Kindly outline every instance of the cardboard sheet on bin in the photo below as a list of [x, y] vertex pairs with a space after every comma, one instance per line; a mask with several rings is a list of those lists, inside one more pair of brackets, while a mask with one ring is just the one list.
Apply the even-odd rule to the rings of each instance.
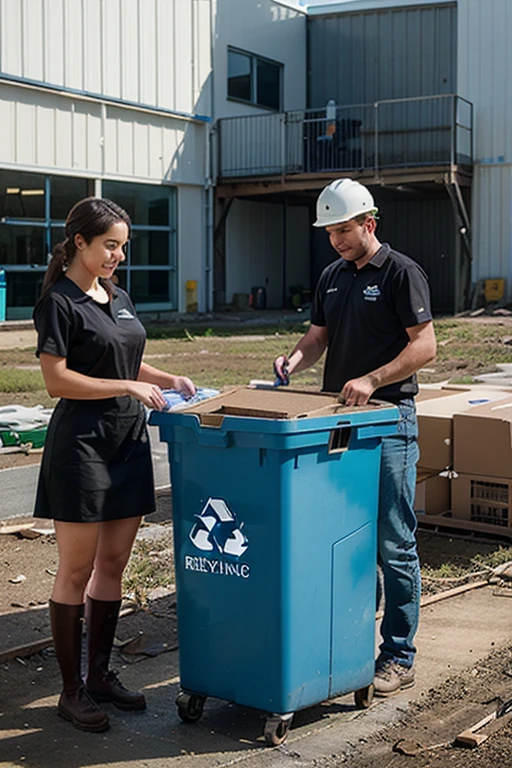
[[310, 392], [285, 388], [268, 389], [261, 389], [246, 387], [233, 390], [215, 397], [186, 409], [186, 412], [198, 414], [202, 423], [214, 425], [220, 421], [225, 416], [237, 416], [272, 419], [290, 419], [312, 417], [372, 409], [384, 407], [380, 404], [369, 404], [363, 407], [347, 407], [338, 402], [336, 394], [316, 392]]

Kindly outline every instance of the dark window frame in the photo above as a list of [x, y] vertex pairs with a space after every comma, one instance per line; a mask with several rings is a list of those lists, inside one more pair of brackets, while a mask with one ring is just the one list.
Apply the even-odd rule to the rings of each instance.
[[[283, 63], [249, 51], [232, 46], [228, 46], [227, 51], [227, 97], [228, 101], [232, 101], [268, 110], [274, 112], [280, 112], [283, 108], [283, 101], [284, 65]], [[229, 57], [230, 53], [246, 56], [250, 61], [250, 79], [251, 99], [249, 100], [229, 94]], [[277, 108], [258, 101], [258, 63], [260, 62], [274, 66], [278, 69], [279, 77], [279, 104]]]

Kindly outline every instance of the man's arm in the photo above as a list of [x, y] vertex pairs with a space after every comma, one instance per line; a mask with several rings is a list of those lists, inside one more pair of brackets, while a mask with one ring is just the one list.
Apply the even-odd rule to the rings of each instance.
[[407, 328], [405, 329], [409, 337], [409, 342], [399, 355], [387, 364], [361, 377], [347, 381], [341, 393], [347, 405], [365, 405], [375, 390], [387, 385], [407, 378], [435, 357], [436, 351], [436, 340], [432, 321]]
[[284, 355], [280, 355], [275, 361], [275, 369], [278, 376], [283, 379], [286, 378], [285, 369], [288, 375], [305, 370], [315, 363], [321, 356], [326, 349], [328, 338], [327, 328], [324, 326], [311, 325], [308, 331], [297, 344], [288, 358]]

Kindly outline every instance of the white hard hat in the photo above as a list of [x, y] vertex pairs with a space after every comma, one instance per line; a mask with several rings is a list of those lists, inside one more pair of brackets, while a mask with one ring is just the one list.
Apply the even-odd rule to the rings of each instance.
[[360, 215], [367, 213], [375, 214], [378, 210], [368, 189], [358, 182], [347, 178], [335, 180], [325, 188], [318, 197], [316, 209], [317, 219], [312, 226], [319, 227], [325, 227], [348, 221]]

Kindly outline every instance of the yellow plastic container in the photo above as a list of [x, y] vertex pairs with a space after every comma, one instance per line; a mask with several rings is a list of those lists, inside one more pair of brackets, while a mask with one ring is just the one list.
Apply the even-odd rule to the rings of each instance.
[[503, 277], [498, 279], [486, 279], [484, 282], [484, 292], [486, 302], [491, 302], [500, 301], [504, 297], [505, 287], [505, 280]]
[[197, 286], [197, 280], [189, 280], [185, 282], [186, 294], [186, 311], [191, 313], [198, 311]]

